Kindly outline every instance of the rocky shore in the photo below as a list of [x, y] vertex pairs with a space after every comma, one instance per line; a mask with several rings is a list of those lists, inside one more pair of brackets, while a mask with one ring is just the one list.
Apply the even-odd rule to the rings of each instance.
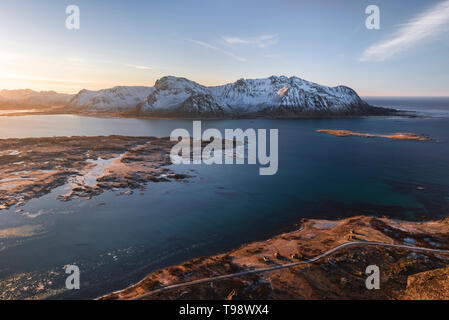
[[[180, 289], [163, 291], [155, 294], [150, 293], [165, 286], [212, 277], [281, 265], [314, 257], [342, 244], [350, 242], [366, 242], [371, 241], [399, 245], [445, 250], [449, 250], [449, 218], [437, 221], [411, 222], [373, 217], [358, 216], [339, 220], [327, 220], [303, 219], [295, 231], [284, 233], [267, 240], [247, 244], [235, 250], [214, 256], [197, 258], [176, 266], [165, 268], [151, 274], [137, 284], [106, 296], [101, 299], [133, 299], [150, 294], [145, 299], [350, 299], [449, 299], [448, 289], [449, 283], [449, 254], [413, 250], [395, 247], [360, 245], [344, 248], [314, 263], [263, 273], [258, 273], [190, 286]], [[366, 269], [370, 265], [377, 265], [380, 270], [380, 289], [368, 290], [365, 285]]]
[[395, 116], [402, 117], [418, 117], [415, 113], [411, 112], [401, 111], [383, 107], [372, 106], [365, 108], [358, 111], [344, 112], [333, 112], [329, 111], [323, 112], [316, 111], [302, 112], [295, 112], [287, 110], [282, 112], [273, 112], [269, 110], [244, 114], [196, 113], [185, 113], [179, 112], [175, 114], [163, 112], [148, 114], [140, 114], [137, 109], [119, 112], [115, 111], [90, 111], [83, 109], [69, 109], [65, 107], [59, 107], [32, 109], [4, 109], [0, 110], [1, 115], [6, 117], [40, 115], [75, 115], [79, 116], [108, 118], [112, 117], [117, 118], [157, 119], [164, 120], [180, 119], [191, 120], [219, 120], [242, 119], [329, 119], [375, 117]]

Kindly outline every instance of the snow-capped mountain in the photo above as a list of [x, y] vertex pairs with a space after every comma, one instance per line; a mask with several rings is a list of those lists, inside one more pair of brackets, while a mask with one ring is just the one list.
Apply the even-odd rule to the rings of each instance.
[[273, 76], [261, 79], [241, 79], [235, 82], [220, 86], [207, 87], [182, 77], [166, 76], [156, 81], [155, 87], [132, 87], [122, 86], [96, 91], [82, 90], [72, 98], [67, 107], [77, 112], [125, 112], [139, 115], [184, 117], [195, 116], [205, 117], [214, 116], [230, 116], [235, 117], [253, 115], [285, 116], [308, 115], [328, 115], [377, 114], [388, 113], [387, 109], [378, 108], [370, 106], [360, 98], [354, 90], [345, 86], [329, 87], [310, 82], [297, 77]]
[[331, 114], [362, 113], [371, 107], [361, 99], [354, 90], [344, 86], [330, 87], [320, 85], [306, 81], [297, 77], [273, 76], [261, 79], [241, 79], [233, 83], [220, 86], [207, 87], [184, 78], [170, 76], [159, 79], [156, 83], [154, 90], [138, 107], [139, 113], [145, 115], [158, 115], [169, 114], [174, 116], [195, 115], [236, 115], [259, 114], [285, 115], [304, 114]]
[[59, 106], [63, 106], [67, 104], [73, 95], [57, 93], [53, 91], [43, 91], [39, 92], [28, 89], [20, 89], [18, 90], [0, 90], [0, 107], [35, 108], [48, 107]]
[[96, 91], [82, 90], [76, 95], [72, 99], [67, 106], [68, 108], [75, 109], [81, 109], [88, 112], [119, 112], [128, 111], [133, 108], [134, 108], [154, 90], [153, 87], [135, 86], [117, 86], [112, 88]]
[[346, 86], [329, 87], [310, 82], [297, 77], [273, 76], [261, 79], [241, 79], [235, 82], [220, 86], [207, 87], [185, 78], [170, 76], [166, 76], [156, 81], [155, 87], [133, 86], [118, 86], [97, 91], [83, 90], [75, 95], [60, 94], [52, 91], [42, 92], [37, 92], [30, 90], [6, 90], [0, 91], [0, 106], [13, 107], [43, 107], [64, 105], [70, 112], [107, 113], [125, 112], [129, 114], [140, 115], [182, 117], [198, 116], [203, 117], [232, 117], [260, 115], [277, 116], [326, 115], [340, 115], [391, 114], [393, 110], [374, 107], [370, 106], [360, 98], [354, 90]]

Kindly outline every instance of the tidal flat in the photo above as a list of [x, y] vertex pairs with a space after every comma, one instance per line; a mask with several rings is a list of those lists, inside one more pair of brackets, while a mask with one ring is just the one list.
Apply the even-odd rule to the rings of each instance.
[[170, 149], [174, 144], [167, 138], [110, 136], [105, 137], [62, 137], [46, 138], [6, 139], [0, 140], [0, 209], [8, 209], [12, 206], [22, 207], [29, 199], [37, 198], [60, 186], [68, 184], [70, 188], [66, 194], [59, 195], [58, 199], [62, 201], [68, 201], [75, 197], [85, 197], [89, 199], [100, 194], [105, 190], [134, 189], [142, 188], [147, 182], [166, 182], [172, 179], [181, 180], [189, 177], [182, 174], [177, 174], [165, 167], [171, 164], [169, 155]]

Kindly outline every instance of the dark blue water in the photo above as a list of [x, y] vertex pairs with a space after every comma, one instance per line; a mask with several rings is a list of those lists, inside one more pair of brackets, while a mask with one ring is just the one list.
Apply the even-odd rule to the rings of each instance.
[[[16, 214], [13, 209], [0, 212], [0, 292], [4, 298], [25, 297], [90, 298], [121, 288], [138, 280], [151, 271], [195, 257], [225, 251], [248, 241], [263, 239], [290, 228], [304, 217], [321, 217], [336, 218], [359, 214], [382, 215], [405, 219], [435, 218], [449, 215], [449, 99], [367, 99], [373, 104], [416, 111], [426, 117], [410, 118], [389, 117], [346, 119], [297, 120], [249, 120], [203, 121], [203, 128], [275, 128], [279, 130], [279, 172], [273, 176], [259, 176], [256, 165], [209, 166], [203, 165], [175, 167], [176, 171], [193, 173], [195, 177], [187, 183], [178, 182], [149, 184], [145, 192], [119, 196], [112, 191], [89, 200], [79, 199], [64, 203], [55, 199], [58, 194], [64, 193], [63, 187], [41, 198], [30, 201], [24, 208], [29, 214]], [[167, 136], [173, 128], [183, 127], [191, 131], [191, 121], [176, 121], [88, 118], [69, 116], [0, 117], [1, 136], [103, 135], [114, 134]], [[316, 129], [342, 129], [373, 133], [411, 132], [432, 136], [433, 142], [399, 141], [377, 138], [339, 137], [316, 133]], [[76, 264], [81, 268], [81, 290], [74, 292], [64, 290], [65, 275], [63, 265]], [[2, 231], [24, 226], [13, 235], [1, 236]], [[106, 206], [97, 206], [104, 201]]]

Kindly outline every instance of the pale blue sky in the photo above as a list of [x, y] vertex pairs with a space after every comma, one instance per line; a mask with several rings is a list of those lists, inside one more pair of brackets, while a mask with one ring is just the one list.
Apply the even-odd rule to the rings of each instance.
[[[153, 85], [155, 80], [165, 75], [183, 76], [207, 85], [221, 84], [243, 78], [266, 77], [272, 75], [295, 75], [308, 80], [331, 86], [342, 84], [350, 86], [362, 95], [396, 95], [449, 96], [449, 33], [449, 1], [398, 0], [394, 1], [334, 0], [310, 1], [276, 0], [177, 1], [59, 0], [0, 0], [0, 88], [30, 88], [40, 90], [53, 89], [64, 92], [75, 92], [83, 88], [96, 89], [120, 85]], [[65, 28], [65, 7], [71, 4], [79, 5], [81, 13], [81, 30], [72, 31]], [[372, 3], [380, 7], [381, 30], [368, 30], [365, 26], [365, 8]]]

